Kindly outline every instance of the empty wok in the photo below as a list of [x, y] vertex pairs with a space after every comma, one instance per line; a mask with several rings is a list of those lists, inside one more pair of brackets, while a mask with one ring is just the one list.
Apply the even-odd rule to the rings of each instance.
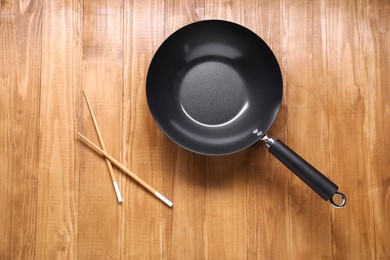
[[[338, 186], [331, 181], [283, 143], [275, 138], [266, 136], [278, 113], [281, 103], [283, 91], [282, 74], [274, 54], [264, 41], [252, 31], [240, 25], [231, 22], [216, 20], [208, 20], [190, 24], [178, 30], [165, 40], [154, 55], [147, 74], [146, 91], [149, 108], [154, 120], [162, 131], [177, 144], [188, 150], [205, 155], [226, 155], [245, 149], [260, 140], [265, 142], [269, 151], [326, 201], [330, 200], [333, 206], [339, 208], [346, 204], [346, 196], [338, 191]], [[333, 200], [333, 196], [340, 196], [342, 200], [339, 204]]]

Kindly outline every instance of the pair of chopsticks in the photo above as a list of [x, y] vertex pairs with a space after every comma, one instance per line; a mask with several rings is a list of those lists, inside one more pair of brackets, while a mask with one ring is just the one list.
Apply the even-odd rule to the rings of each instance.
[[80, 137], [93, 148], [95, 152], [96, 152], [105, 158], [107, 165], [113, 184], [118, 201], [120, 204], [122, 201], [121, 194], [113, 171], [112, 164], [113, 164], [117, 167], [123, 172], [127, 174], [136, 181], [166, 204], [171, 208], [174, 204], [166, 198], [152, 187], [132, 172], [128, 169], [125, 166], [108, 154], [97, 122], [91, 106], [85, 91], [84, 90], [84, 95], [87, 102], [88, 107], [90, 111], [95, 128], [98, 135], [98, 138], [101, 145], [102, 149], [95, 144], [80, 133], [77, 133], [79, 137]]

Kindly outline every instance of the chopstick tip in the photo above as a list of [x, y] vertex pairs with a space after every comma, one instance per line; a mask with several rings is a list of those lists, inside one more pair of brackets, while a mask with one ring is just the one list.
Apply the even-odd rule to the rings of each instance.
[[117, 181], [115, 181], [117, 180], [113, 181], [114, 189], [119, 203], [121, 204], [122, 202], [122, 198], [119, 188]]
[[174, 206], [173, 205], [173, 203], [169, 200], [163, 196], [163, 195], [158, 192], [157, 192], [155, 193], [154, 193], [156, 197], [157, 197], [167, 205], [170, 207]]

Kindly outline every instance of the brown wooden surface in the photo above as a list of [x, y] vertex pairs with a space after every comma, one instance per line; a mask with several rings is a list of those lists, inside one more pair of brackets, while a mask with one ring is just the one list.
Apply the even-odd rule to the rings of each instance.
[[[132, 1], [128, 0], [100, 1], [3, 1], [0, 7], [0, 259], [390, 259], [390, 4], [387, 0], [368, 1], [358, 0], [334, 1], [254, 0], [242, 1], [198, 0]], [[208, 157], [191, 153], [177, 146], [160, 132], [149, 113], [145, 95], [145, 79], [151, 58], [163, 40], [180, 27], [192, 22], [212, 18], [234, 21], [246, 26], [261, 36], [274, 51], [283, 72], [284, 94], [280, 113], [270, 133], [284, 141], [333, 180], [348, 197], [347, 206], [339, 211], [324, 202], [268, 153], [264, 145], [256, 145], [233, 155], [221, 157]], [[123, 197], [123, 205], [118, 204], [105, 161], [75, 137], [79, 131], [98, 144], [98, 139], [81, 90], [87, 92], [103, 135], [108, 152], [173, 202], [173, 208], [169, 208], [131, 179], [114, 169]]]

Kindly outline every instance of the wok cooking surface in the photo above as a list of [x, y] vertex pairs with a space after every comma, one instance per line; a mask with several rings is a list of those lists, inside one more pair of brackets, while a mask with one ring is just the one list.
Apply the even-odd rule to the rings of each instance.
[[179, 99], [183, 112], [194, 122], [202, 126], [209, 127], [222, 127], [232, 122], [245, 111], [248, 106], [248, 100], [244, 81], [240, 75], [233, 67], [226, 63], [210, 60], [193, 65], [184, 76], [179, 87]]
[[191, 24], [180, 29], [170, 36], [158, 49], [150, 65], [147, 78], [147, 97], [150, 110], [156, 122], [163, 132], [178, 144], [189, 150], [202, 154], [215, 155], [227, 154], [235, 152], [250, 146], [261, 137], [252, 130], [264, 133], [270, 128], [278, 112], [282, 96], [282, 77], [277, 61], [269, 47], [256, 34], [242, 26], [230, 22], [214, 20], [208, 20]]

